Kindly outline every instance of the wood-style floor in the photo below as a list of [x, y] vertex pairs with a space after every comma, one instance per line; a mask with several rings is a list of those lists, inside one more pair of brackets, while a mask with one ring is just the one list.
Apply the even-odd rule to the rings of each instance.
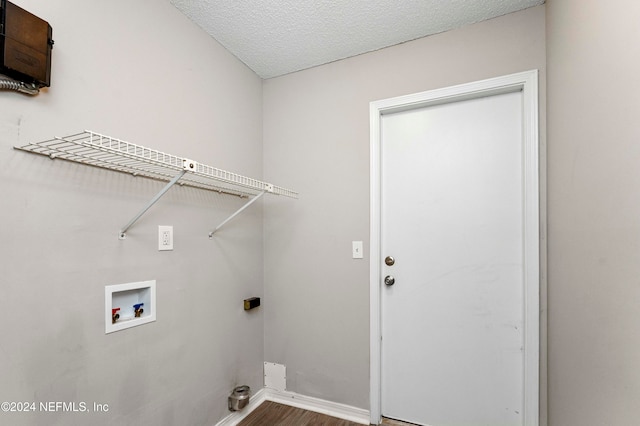
[[265, 401], [257, 408], [238, 424], [238, 426], [362, 426], [357, 423], [325, 415], [293, 407], [269, 401]]
[[[329, 416], [269, 401], [265, 401], [257, 408], [238, 424], [238, 426], [361, 426], [357, 423]], [[392, 426], [413, 426], [410, 424], [384, 418], [381, 425]]]
[[411, 423], [407, 423], [400, 421], [391, 419], [383, 418], [382, 421], [381, 425], [386, 426], [416, 426], [415, 424]]

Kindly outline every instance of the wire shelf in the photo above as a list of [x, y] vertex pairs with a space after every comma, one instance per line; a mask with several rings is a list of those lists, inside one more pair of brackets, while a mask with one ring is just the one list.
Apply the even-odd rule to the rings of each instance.
[[87, 130], [83, 132], [33, 143], [14, 148], [25, 151], [84, 164], [164, 181], [170, 181], [183, 170], [188, 171], [177, 182], [182, 185], [246, 197], [265, 192], [292, 198], [298, 198], [297, 192], [190, 160]]
[[21, 150], [47, 156], [53, 159], [62, 159], [84, 164], [164, 181], [169, 183], [147, 203], [138, 214], [119, 230], [119, 239], [125, 239], [127, 230], [175, 184], [190, 186], [251, 199], [242, 207], [209, 233], [209, 238], [224, 225], [265, 194], [269, 193], [298, 199], [298, 193], [275, 185], [202, 164], [186, 158], [176, 156], [90, 131], [86, 130], [84, 132], [33, 143], [14, 148]]

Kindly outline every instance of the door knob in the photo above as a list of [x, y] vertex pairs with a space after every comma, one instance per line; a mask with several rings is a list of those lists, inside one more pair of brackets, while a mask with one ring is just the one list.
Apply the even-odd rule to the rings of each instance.
[[389, 275], [385, 277], [384, 282], [387, 286], [391, 286], [394, 285], [395, 281], [394, 277]]
[[387, 266], [391, 266], [394, 265], [395, 261], [395, 259], [391, 256], [387, 256], [385, 259], [385, 263]]

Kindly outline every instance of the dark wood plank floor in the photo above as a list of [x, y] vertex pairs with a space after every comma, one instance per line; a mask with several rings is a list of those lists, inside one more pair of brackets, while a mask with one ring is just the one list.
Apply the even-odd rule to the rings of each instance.
[[406, 423], [401, 421], [385, 418], [383, 418], [382, 421], [381, 425], [386, 426], [416, 426], [415, 424], [411, 423]]
[[257, 408], [238, 424], [238, 426], [362, 426], [357, 423], [317, 413], [273, 402], [269, 401], [265, 401]]

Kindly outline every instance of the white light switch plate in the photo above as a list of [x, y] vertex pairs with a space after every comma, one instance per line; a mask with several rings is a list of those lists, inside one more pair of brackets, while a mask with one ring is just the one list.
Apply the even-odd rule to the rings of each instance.
[[362, 259], [363, 257], [363, 242], [361, 241], [352, 241], [352, 255], [353, 259]]
[[158, 226], [158, 250], [161, 251], [169, 250], [173, 250], [173, 226]]

